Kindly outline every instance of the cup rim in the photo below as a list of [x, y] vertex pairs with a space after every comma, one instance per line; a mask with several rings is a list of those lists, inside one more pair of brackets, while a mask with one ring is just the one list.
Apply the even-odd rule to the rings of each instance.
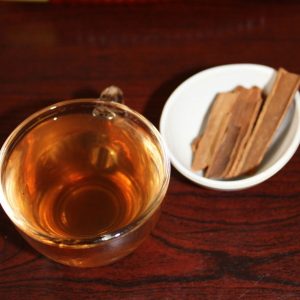
[[[123, 236], [135, 230], [147, 221], [158, 208], [162, 202], [168, 187], [170, 179], [171, 167], [170, 162], [165, 143], [156, 127], [148, 120], [144, 116], [128, 107], [127, 105], [110, 101], [104, 101], [99, 99], [87, 98], [64, 100], [45, 107], [35, 112], [24, 119], [9, 135], [4, 142], [0, 150], [0, 204], [7, 215], [14, 225], [27, 235], [34, 239], [46, 244], [59, 244], [62, 246], [72, 248], [89, 248], [118, 237]], [[64, 239], [56, 237], [53, 235], [44, 233], [34, 228], [29, 224], [18, 219], [15, 215], [11, 206], [10, 206], [3, 188], [3, 164], [9, 148], [14, 142], [18, 142], [18, 136], [22, 130], [32, 122], [37, 120], [41, 116], [55, 110], [64, 106], [78, 105], [83, 103], [98, 105], [103, 105], [117, 108], [131, 114], [144, 124], [157, 139], [159, 148], [162, 154], [162, 160], [165, 171], [165, 175], [159, 190], [155, 196], [150, 206], [139, 216], [128, 224], [114, 231], [92, 237], [76, 239]], [[31, 130], [32, 126], [28, 129]]]

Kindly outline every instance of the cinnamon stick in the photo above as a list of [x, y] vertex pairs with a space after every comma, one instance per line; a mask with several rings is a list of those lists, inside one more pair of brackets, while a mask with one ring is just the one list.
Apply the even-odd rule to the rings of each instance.
[[224, 132], [225, 127], [224, 122], [237, 98], [238, 93], [228, 92], [223, 93], [219, 93], [216, 98], [211, 109], [204, 132], [200, 137], [196, 138], [192, 146], [194, 154], [192, 165], [192, 169], [196, 171], [205, 169], [209, 166], [216, 150], [218, 148], [218, 144]]
[[244, 151], [245, 147], [250, 135], [252, 132], [260, 110], [263, 100], [261, 94], [261, 89], [255, 87], [251, 89], [243, 89], [240, 93], [238, 100], [242, 102], [236, 109], [235, 113], [233, 115], [232, 123], [236, 126], [240, 126], [240, 131], [230, 157], [230, 159], [222, 176], [224, 178], [230, 178], [235, 177], [239, 175], [236, 170], [238, 162], [239, 162]]
[[249, 89], [238, 87], [236, 90], [237, 98], [232, 108], [230, 116], [227, 125], [226, 132], [217, 150], [216, 151], [211, 163], [208, 167], [205, 177], [224, 178], [230, 178], [234, 164], [238, 156], [244, 147], [244, 145], [251, 131], [259, 109], [262, 100], [261, 95], [261, 90], [256, 87]]
[[300, 76], [296, 74], [290, 73], [281, 68], [278, 72], [272, 89], [266, 100], [253, 131], [242, 154], [242, 156], [235, 170], [235, 174], [243, 174], [253, 170], [260, 164], [272, 140], [272, 138], [276, 130], [279, 126], [292, 101], [300, 83]]

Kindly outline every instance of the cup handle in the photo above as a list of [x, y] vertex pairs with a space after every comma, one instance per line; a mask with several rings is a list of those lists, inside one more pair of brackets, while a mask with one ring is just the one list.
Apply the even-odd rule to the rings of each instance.
[[113, 102], [124, 103], [124, 94], [122, 90], [118, 87], [113, 85], [104, 89], [101, 93], [99, 99], [103, 101]]

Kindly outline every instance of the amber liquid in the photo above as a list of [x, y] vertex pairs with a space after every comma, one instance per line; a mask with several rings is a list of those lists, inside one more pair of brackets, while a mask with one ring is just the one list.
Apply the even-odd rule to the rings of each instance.
[[31, 226], [46, 234], [59, 239], [81, 239], [97, 237], [107, 233], [115, 232], [139, 217], [151, 204], [154, 197], [161, 185], [162, 167], [161, 154], [155, 146], [151, 136], [147, 134], [143, 128], [138, 128], [134, 122], [118, 116], [112, 120], [87, 114], [68, 114], [47, 120], [33, 128], [30, 132], [25, 134], [14, 147], [6, 167], [5, 187], [8, 198], [12, 200], [11, 206], [15, 207], [23, 218], [30, 222]]

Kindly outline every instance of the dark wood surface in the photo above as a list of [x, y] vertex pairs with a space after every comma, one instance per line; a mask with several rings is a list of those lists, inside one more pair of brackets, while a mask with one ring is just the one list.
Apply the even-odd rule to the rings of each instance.
[[[124, 89], [127, 105], [143, 114], [157, 126], [164, 102], [176, 86], [191, 75], [204, 69], [223, 64], [245, 62], [265, 64], [276, 68], [280, 66], [300, 74], [300, 2], [294, 1], [208, 1], [156, 2], [149, 4], [64, 5], [0, 3], [0, 138], [1, 144], [16, 125], [34, 111], [58, 100], [83, 97], [97, 97], [100, 90], [107, 85], [116, 84]], [[229, 299], [300, 299], [300, 157], [298, 152], [282, 171], [266, 182], [250, 189], [238, 192], [222, 192], [204, 189], [189, 182], [173, 169], [170, 185], [161, 217], [153, 233], [133, 254], [110, 266], [90, 269], [76, 269], [56, 264], [41, 256], [25, 243], [1, 209], [0, 214], [0, 299]]]

